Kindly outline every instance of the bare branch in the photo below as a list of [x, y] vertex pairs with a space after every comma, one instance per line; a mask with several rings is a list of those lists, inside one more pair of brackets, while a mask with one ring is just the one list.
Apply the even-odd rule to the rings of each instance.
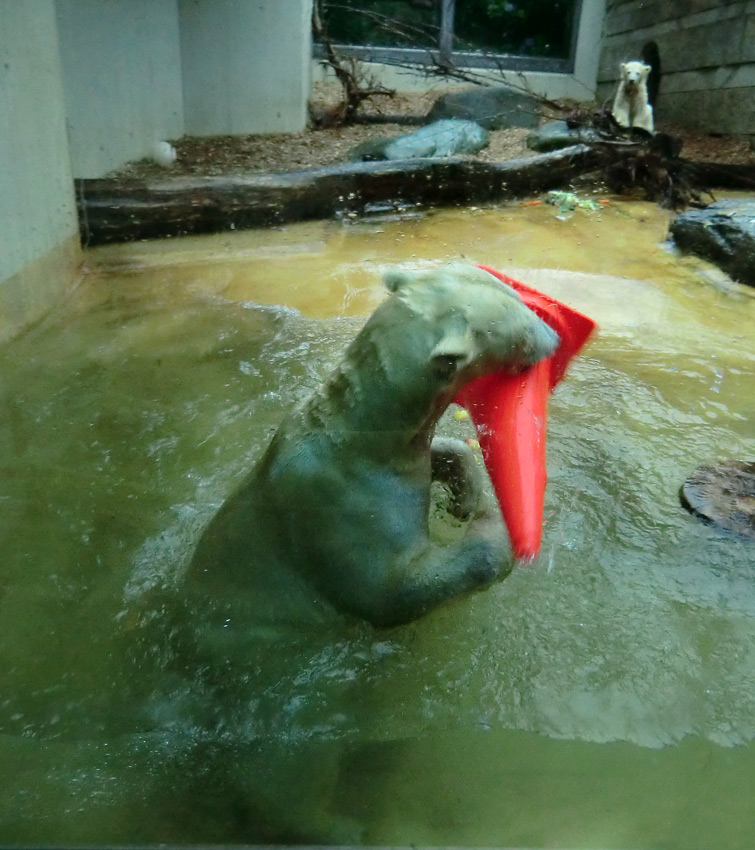
[[395, 90], [389, 89], [379, 84], [375, 78], [367, 77], [357, 59], [339, 54], [328, 37], [322, 21], [321, 0], [316, 0], [313, 4], [312, 21], [313, 37], [322, 44], [326, 55], [325, 64], [331, 68], [342, 87], [344, 95], [343, 100], [334, 110], [324, 115], [317, 115], [310, 109], [311, 118], [317, 126], [332, 126], [352, 122], [359, 108], [364, 101], [377, 97], [395, 97]]

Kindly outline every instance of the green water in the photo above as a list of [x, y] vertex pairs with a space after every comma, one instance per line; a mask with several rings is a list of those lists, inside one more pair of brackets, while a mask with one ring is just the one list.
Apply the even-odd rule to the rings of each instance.
[[[751, 291], [728, 283], [701, 262], [679, 259], [662, 245], [668, 216], [647, 204], [613, 204], [599, 214], [580, 211], [564, 222], [548, 207], [447, 211], [417, 221], [300, 225], [284, 229], [90, 250], [82, 284], [55, 315], [0, 350], [0, 554], [0, 843], [333, 841], [358, 834], [364, 843], [615, 848], [749, 848], [755, 827], [750, 780], [755, 770], [755, 560], [754, 545], [716, 533], [681, 510], [678, 487], [695, 465], [723, 458], [755, 458], [755, 302]], [[380, 298], [379, 271], [394, 262], [421, 267], [460, 257], [502, 268], [597, 318], [602, 332], [574, 365], [550, 403], [546, 521], [541, 559], [504, 582], [401, 629], [259, 634], [221, 646], [209, 672], [186, 663], [175, 649], [159, 589], [180, 590], [182, 572], [202, 527], [265, 446], [284, 410], [319, 380]], [[466, 425], [447, 417], [441, 430], [467, 436]], [[344, 830], [329, 834], [323, 810], [343, 820]]]

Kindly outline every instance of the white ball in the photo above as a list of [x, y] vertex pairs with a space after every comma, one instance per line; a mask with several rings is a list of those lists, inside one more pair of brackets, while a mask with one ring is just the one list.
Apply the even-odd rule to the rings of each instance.
[[176, 161], [177, 157], [177, 153], [174, 147], [168, 141], [158, 141], [153, 147], [151, 153], [151, 158], [158, 164], [166, 168], [171, 167]]

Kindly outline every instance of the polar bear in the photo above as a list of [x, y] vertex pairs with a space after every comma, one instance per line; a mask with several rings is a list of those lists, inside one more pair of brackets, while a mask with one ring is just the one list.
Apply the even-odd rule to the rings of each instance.
[[633, 61], [620, 64], [620, 78], [612, 109], [612, 115], [620, 126], [628, 128], [640, 128], [652, 134], [654, 130], [653, 121], [653, 110], [648, 101], [647, 80], [651, 70], [650, 66], [638, 61]]
[[[485, 504], [480, 467], [463, 441], [433, 438], [438, 419], [466, 382], [491, 371], [517, 372], [554, 353], [559, 336], [524, 305], [518, 295], [485, 270], [462, 264], [452, 264], [423, 273], [391, 272], [384, 279], [391, 294], [374, 312], [324, 383], [286, 415], [261, 460], [214, 517], [200, 539], [187, 576], [188, 587], [202, 598], [229, 600], [221, 616], [249, 621], [301, 622], [303, 618], [349, 615], [383, 627], [409, 622], [445, 602], [507, 576], [513, 566], [506, 533], [497, 504]], [[430, 539], [428, 518], [433, 478], [446, 484], [450, 493], [449, 512], [466, 519], [465, 532], [454, 542], [443, 546]]]

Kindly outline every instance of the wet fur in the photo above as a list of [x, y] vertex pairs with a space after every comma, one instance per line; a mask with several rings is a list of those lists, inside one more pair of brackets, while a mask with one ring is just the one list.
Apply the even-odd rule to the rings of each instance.
[[[476, 266], [451, 265], [422, 275], [390, 274], [385, 281], [393, 293], [374, 313], [324, 384], [286, 416], [259, 464], [211, 522], [198, 545], [187, 579], [188, 589], [207, 598], [226, 599], [249, 621], [300, 622], [338, 612], [384, 626], [407, 622], [458, 596], [486, 586], [508, 574], [513, 563], [499, 509], [483, 502], [479, 467], [462, 441], [433, 441], [437, 420], [465, 382], [494, 370], [519, 371], [553, 352], [558, 338], [510, 289]], [[432, 542], [427, 530], [432, 476], [450, 487], [450, 512], [467, 517], [466, 532], [458, 542], [443, 547]]]
[[[202, 840], [213, 840], [212, 823], [231, 823], [235, 841], [362, 845], [362, 826], [339, 813], [336, 792], [343, 748], [335, 741], [298, 738], [286, 725], [286, 708], [313, 689], [335, 717], [350, 685], [328, 680], [313, 683], [313, 660], [348, 633], [363, 632], [367, 622], [386, 627], [410, 621], [453, 599], [506, 577], [513, 563], [498, 505], [485, 501], [481, 467], [463, 442], [434, 435], [438, 418], [468, 380], [492, 370], [519, 370], [553, 352], [558, 338], [511, 290], [477, 267], [454, 265], [421, 275], [393, 272], [385, 280], [392, 294], [377, 309], [320, 387], [286, 414], [266, 452], [207, 527], [197, 547], [182, 590], [185, 639], [189, 681], [165, 702], [174, 713], [188, 699], [189, 727], [204, 730], [190, 757], [179, 765], [188, 774], [176, 818]], [[462, 538], [447, 546], [432, 542], [428, 529], [432, 480], [443, 482], [448, 491], [448, 512], [466, 521]]]

